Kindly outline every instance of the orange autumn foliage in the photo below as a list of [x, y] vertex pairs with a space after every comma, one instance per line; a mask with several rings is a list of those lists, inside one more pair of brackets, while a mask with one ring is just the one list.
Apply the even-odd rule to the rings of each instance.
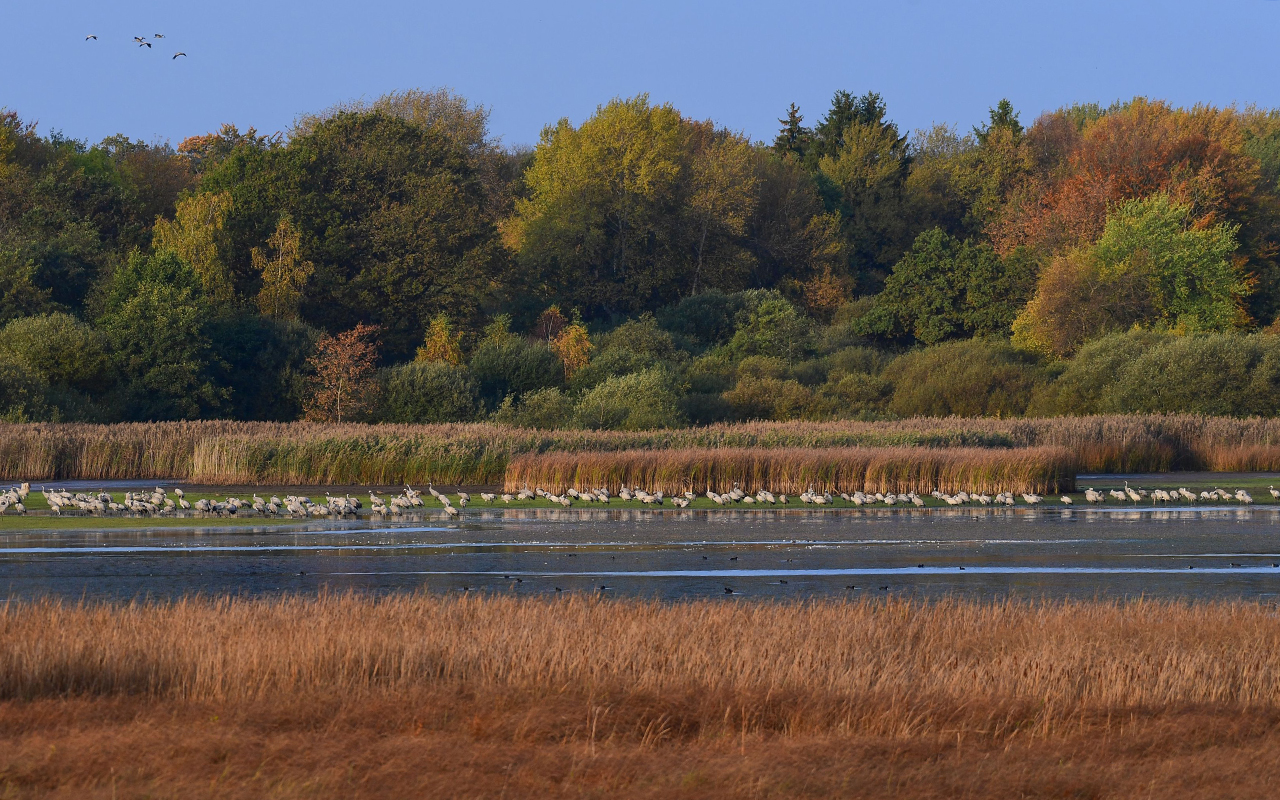
[[1201, 106], [1178, 110], [1163, 102], [1139, 99], [1078, 126], [1062, 111], [1043, 116], [1027, 133], [1025, 146], [1031, 150], [1034, 172], [1022, 185], [1014, 189], [1004, 210], [987, 228], [995, 247], [1004, 255], [1023, 245], [1047, 254], [1094, 241], [1101, 234], [1109, 208], [1119, 202], [1165, 192], [1177, 203], [1189, 205], [1196, 228], [1246, 216], [1256, 202], [1260, 175], [1257, 161], [1244, 153], [1244, 136], [1238, 112]]
[[350, 420], [369, 408], [376, 392], [375, 368], [377, 356], [377, 346], [372, 338], [379, 328], [361, 323], [354, 328], [334, 336], [324, 335], [317, 341], [315, 354], [307, 362], [315, 370], [311, 382], [311, 392], [304, 402], [306, 420], [318, 422], [341, 422], [345, 419]]

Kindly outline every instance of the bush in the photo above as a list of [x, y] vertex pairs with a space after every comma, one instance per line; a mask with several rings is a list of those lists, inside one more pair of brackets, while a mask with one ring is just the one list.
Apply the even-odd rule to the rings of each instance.
[[724, 395], [725, 399], [734, 409], [736, 416], [741, 419], [752, 419], [787, 420], [800, 418], [806, 415], [813, 401], [813, 393], [797, 381], [764, 375], [745, 374], [739, 380], [736, 386]]
[[862, 372], [849, 373], [842, 370], [832, 370], [828, 382], [818, 389], [815, 399], [815, 412], [823, 416], [840, 418], [863, 417], [883, 412], [893, 388], [889, 382], [880, 376]]
[[627, 321], [612, 331], [599, 337], [597, 344], [597, 354], [587, 365], [574, 374], [571, 384], [572, 388], [579, 391], [596, 386], [610, 376], [619, 376], [639, 372], [672, 362], [681, 354], [676, 348], [671, 334], [659, 328], [653, 316], [645, 315], [637, 319]]
[[1106, 336], [1083, 345], [1074, 358], [1067, 362], [1061, 374], [1052, 382], [1036, 388], [1029, 411], [1031, 415], [1044, 416], [1100, 414], [1114, 406], [1108, 393], [1132, 362], [1152, 348], [1165, 346], [1172, 338], [1170, 333], [1139, 329]]
[[858, 373], [879, 374], [892, 359], [892, 355], [871, 347], [853, 346], [836, 351], [826, 358], [831, 372], [842, 371], [848, 373]]
[[21, 360], [6, 352], [0, 352], [0, 421], [11, 422], [42, 421], [56, 418], [56, 414], [46, 405], [45, 396], [48, 387], [40, 375], [27, 367]]
[[415, 361], [384, 370], [382, 377], [381, 407], [378, 416], [382, 421], [404, 423], [430, 423], [474, 420], [477, 416], [479, 395], [477, 384], [466, 368], [441, 362]]
[[24, 364], [27, 369], [52, 386], [63, 386], [85, 392], [102, 392], [114, 381], [106, 337], [88, 325], [65, 313], [53, 313], [13, 320], [0, 329], [0, 349]]
[[782, 358], [789, 362], [804, 356], [809, 350], [810, 322], [790, 303], [775, 292], [743, 292], [746, 301], [744, 310], [738, 314], [737, 328], [729, 344], [730, 351], [739, 356], [762, 355]]
[[652, 369], [623, 376], [611, 376], [582, 396], [575, 408], [575, 420], [580, 427], [603, 429], [636, 430], [677, 427], [686, 424], [678, 406], [678, 397], [672, 389], [670, 376], [662, 369]]
[[1027, 410], [1033, 388], [1044, 377], [1035, 355], [1015, 349], [1005, 341], [996, 339], [970, 339], [930, 347], [901, 356], [886, 367], [882, 376], [893, 384], [894, 390], [888, 405], [889, 412], [900, 417], [923, 416], [998, 416], [1021, 415]]
[[715, 289], [683, 298], [678, 303], [659, 309], [656, 320], [663, 329], [703, 347], [727, 342], [734, 332], [736, 316], [743, 306], [742, 295], [727, 295]]
[[564, 368], [559, 359], [546, 343], [529, 341], [513, 335], [488, 338], [477, 346], [470, 360], [471, 373], [477, 382], [480, 396], [487, 408], [496, 408], [507, 396], [518, 396], [546, 388], [564, 386]]
[[494, 422], [522, 427], [545, 429], [555, 429], [569, 427], [573, 422], [574, 405], [572, 399], [557, 388], [547, 388], [527, 393], [519, 398], [518, 403], [512, 396], [508, 396], [493, 416]]
[[773, 378], [780, 379], [789, 377], [789, 369], [787, 363], [780, 358], [765, 356], [750, 356], [739, 362], [737, 369], [739, 380], [743, 378]]
[[1212, 334], [1177, 337], [1146, 350], [1125, 368], [1114, 385], [1106, 389], [1103, 410], [1130, 413], [1190, 413], [1220, 416], [1274, 416], [1280, 412], [1280, 337], [1269, 335]]
[[735, 383], [737, 371], [730, 355], [721, 347], [691, 361], [684, 367], [683, 378], [690, 393], [707, 394], [719, 394], [731, 388]]
[[733, 420], [736, 415], [735, 409], [729, 401], [719, 392], [692, 392], [679, 398], [679, 408], [692, 425], [708, 425]]

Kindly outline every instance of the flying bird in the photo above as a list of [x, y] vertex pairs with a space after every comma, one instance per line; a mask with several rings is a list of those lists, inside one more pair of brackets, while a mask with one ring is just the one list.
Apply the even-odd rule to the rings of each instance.
[[133, 38], [135, 42], [142, 43], [146, 41], [143, 37], [139, 37], [135, 36]]
[[86, 35], [85, 40], [96, 40], [99, 38], [95, 35], [91, 34], [87, 36]]
[[180, 56], [185, 57], [188, 55], [183, 52], [178, 52], [173, 55], [171, 60], [176, 58]]
[[152, 48], [152, 44], [149, 42], [143, 42], [138, 46], [140, 47], [144, 46], [148, 48], [148, 49]]
[[163, 34], [158, 34], [158, 33], [153, 35], [153, 38], [158, 39], [160, 39], [165, 38]]

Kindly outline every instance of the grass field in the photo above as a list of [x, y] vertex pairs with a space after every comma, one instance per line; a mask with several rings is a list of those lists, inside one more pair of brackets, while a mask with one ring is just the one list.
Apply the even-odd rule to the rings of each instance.
[[1270, 797], [1280, 748], [1280, 620], [1271, 606], [1236, 603], [914, 603], [896, 600], [789, 604], [467, 598], [327, 596], [276, 600], [203, 600], [127, 605], [7, 604], [0, 620], [0, 797], [280, 797], [909, 797]]

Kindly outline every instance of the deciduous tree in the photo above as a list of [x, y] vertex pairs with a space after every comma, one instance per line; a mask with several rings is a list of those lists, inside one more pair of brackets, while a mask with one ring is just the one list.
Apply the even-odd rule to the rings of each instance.
[[276, 230], [266, 242], [273, 254], [269, 259], [260, 248], [252, 248], [251, 255], [254, 267], [261, 275], [261, 288], [257, 296], [257, 306], [264, 315], [272, 318], [297, 321], [307, 282], [314, 270], [314, 266], [301, 258], [301, 235], [289, 214], [282, 214], [277, 225]]
[[374, 337], [378, 329], [362, 323], [336, 336], [326, 335], [317, 340], [315, 353], [308, 362], [314, 370], [311, 393], [304, 405], [306, 419], [324, 422], [340, 422], [357, 418], [371, 407], [376, 397], [375, 367], [377, 356], [377, 347]]
[[229, 304], [235, 300], [235, 289], [230, 270], [226, 262], [226, 223], [232, 209], [232, 196], [228, 191], [188, 195], [177, 203], [174, 221], [157, 216], [153, 232], [153, 246], [158, 250], [170, 251], [189, 264], [201, 281], [205, 296], [217, 304]]

